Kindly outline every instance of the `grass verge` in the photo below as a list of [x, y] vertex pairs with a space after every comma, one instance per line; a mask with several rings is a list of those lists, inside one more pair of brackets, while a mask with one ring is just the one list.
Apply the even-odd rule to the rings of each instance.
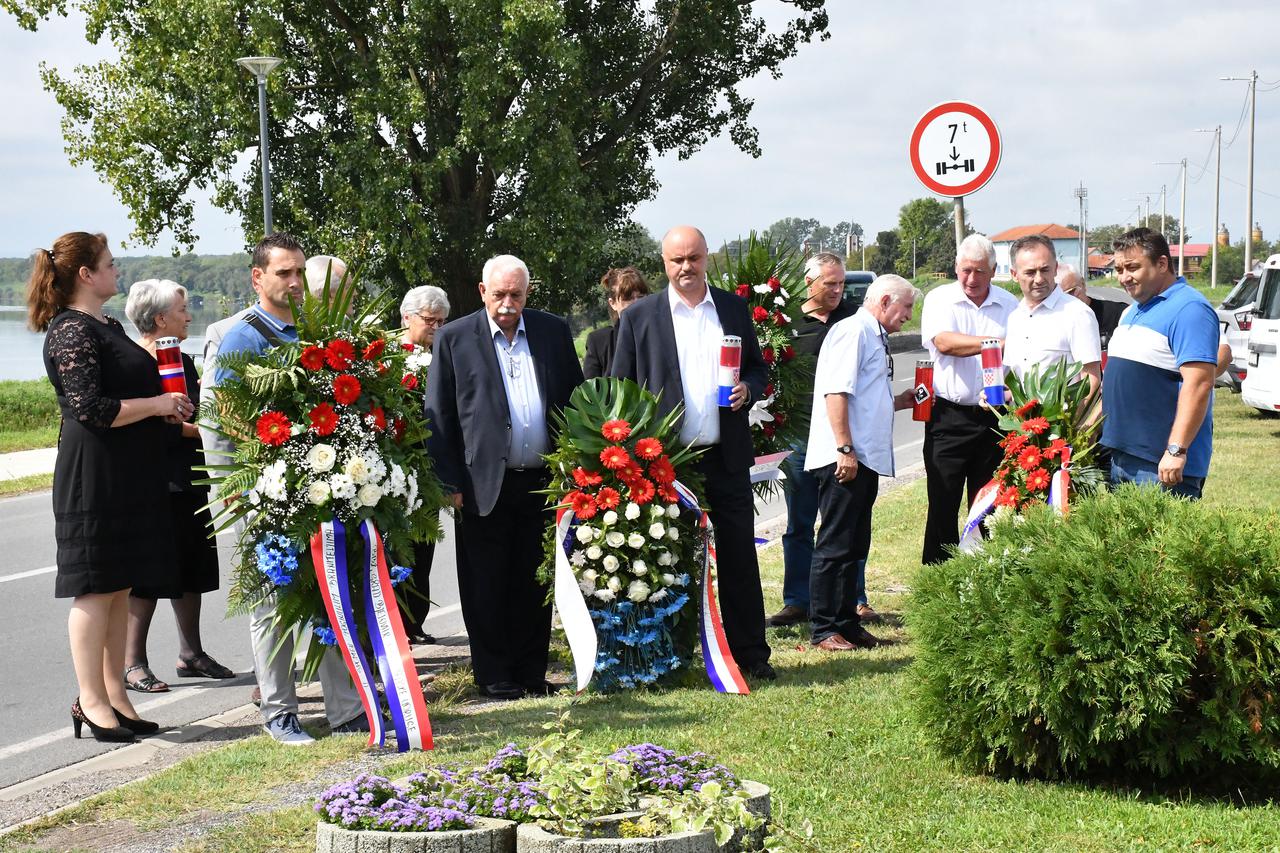
[[6, 497], [36, 491], [51, 489], [53, 478], [52, 473], [46, 473], [6, 480], [0, 480], [0, 497]]
[[0, 453], [56, 446], [59, 424], [59, 413], [55, 394], [47, 379], [32, 380], [0, 380]]

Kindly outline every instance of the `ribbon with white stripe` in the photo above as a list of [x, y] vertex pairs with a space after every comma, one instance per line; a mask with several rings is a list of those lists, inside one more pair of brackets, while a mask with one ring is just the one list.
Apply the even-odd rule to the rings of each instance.
[[573, 658], [577, 688], [580, 694], [588, 685], [594, 672], [598, 646], [598, 637], [581, 589], [568, 558], [572, 545], [575, 516], [572, 510], [562, 507], [556, 514], [556, 540], [559, 545], [555, 550], [554, 601]]

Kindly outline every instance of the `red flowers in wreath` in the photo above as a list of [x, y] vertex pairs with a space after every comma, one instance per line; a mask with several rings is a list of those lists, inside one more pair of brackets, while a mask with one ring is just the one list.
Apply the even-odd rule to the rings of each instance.
[[256, 423], [256, 431], [259, 438], [263, 443], [272, 446], [278, 446], [283, 444], [290, 438], [292, 425], [287, 416], [277, 411], [269, 411], [260, 416]]
[[324, 367], [326, 362], [326, 349], [315, 345], [308, 345], [303, 350], [300, 356], [299, 360], [303, 367], [310, 371], [317, 371]]
[[754, 321], [758, 323], [765, 323], [770, 317], [770, 312], [762, 306], [757, 305], [752, 310], [752, 316]]
[[632, 461], [628, 453], [624, 448], [617, 446], [610, 446], [601, 451], [600, 456], [601, 463], [610, 470], [617, 471], [623, 469]]
[[664, 448], [658, 439], [649, 437], [638, 440], [635, 447], [635, 455], [641, 459], [648, 460], [657, 460], [663, 453]]
[[318, 405], [307, 414], [313, 430], [318, 436], [328, 436], [336, 430], [338, 423], [338, 415], [333, 406], [326, 402]]
[[605, 422], [601, 428], [601, 432], [604, 438], [609, 441], [618, 442], [624, 441], [631, 434], [631, 426], [626, 420], [611, 420]]
[[350, 342], [339, 338], [329, 342], [325, 350], [326, 362], [333, 370], [348, 370], [356, 357], [354, 347]]
[[361, 392], [361, 386], [359, 380], [354, 376], [346, 374], [335, 377], [333, 384], [334, 399], [338, 404], [347, 405], [354, 403], [358, 398]]
[[588, 519], [596, 515], [598, 510], [597, 501], [591, 496], [580, 491], [573, 491], [566, 495], [565, 501], [579, 519]]

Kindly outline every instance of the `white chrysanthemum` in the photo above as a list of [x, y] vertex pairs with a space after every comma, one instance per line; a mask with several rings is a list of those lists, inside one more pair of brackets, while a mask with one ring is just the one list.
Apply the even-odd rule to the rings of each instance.
[[314, 505], [320, 506], [326, 503], [330, 498], [331, 491], [327, 482], [323, 480], [315, 480], [309, 486], [307, 492], [307, 499]]
[[580, 567], [586, 563], [586, 554], [581, 550], [575, 550], [570, 558], [571, 564], [576, 567]]
[[648, 530], [650, 537], [654, 539], [660, 539], [665, 535], [666, 529], [663, 524], [656, 522], [651, 524]]
[[587, 558], [594, 561], [600, 559], [603, 553], [601, 548], [597, 545], [593, 544], [587, 548], [586, 552]]
[[251, 505], [256, 507], [260, 504], [261, 498], [259, 491], [256, 489], [252, 489], [246, 494]]
[[644, 561], [637, 559], [632, 562], [631, 569], [632, 573], [636, 575], [643, 575], [647, 573], [648, 567]]
[[593, 569], [587, 569], [582, 572], [581, 576], [585, 579], [590, 580], [594, 582], [599, 576], [597, 572]]
[[666, 511], [668, 518], [675, 519], [679, 516], [680, 509], [678, 504], [673, 503], [668, 505]]
[[383, 496], [383, 492], [380, 487], [372, 483], [367, 483], [358, 489], [358, 497], [362, 505], [368, 507], [376, 506]]
[[675, 585], [676, 581], [675, 575], [671, 573], [664, 573], [662, 576], [662, 581], [666, 586], [670, 586]]
[[657, 563], [661, 566], [667, 567], [673, 565], [674, 561], [673, 555], [668, 551], [665, 550], [658, 554]]
[[421, 347], [416, 347], [414, 351], [405, 359], [405, 365], [408, 370], [414, 373], [418, 373], [430, 366], [432, 356], [431, 351]]
[[622, 588], [622, 581], [615, 575], [610, 577], [607, 583], [607, 587], [615, 593], [619, 592]]
[[411, 513], [414, 512], [422, 506], [422, 502], [418, 498], [418, 483], [416, 474], [410, 472], [407, 476], [407, 484], [406, 503]]
[[331, 476], [329, 479], [329, 484], [333, 497], [337, 499], [347, 499], [354, 498], [357, 493], [356, 487], [351, 477], [344, 473], [339, 473]]
[[752, 290], [757, 293], [762, 295], [766, 295], [772, 292], [771, 286], [767, 283], [764, 283], [753, 286]]
[[603, 558], [602, 564], [605, 570], [612, 573], [618, 570], [619, 562], [616, 556], [612, 555], [608, 555]]
[[618, 519], [618, 515], [616, 511], [610, 510], [603, 515], [602, 520], [603, 525], [607, 526], [611, 526], [617, 523]]
[[592, 581], [585, 578], [580, 578], [578, 584], [580, 589], [584, 595], [592, 595], [596, 590], [595, 583]]
[[576, 531], [576, 540], [584, 545], [590, 542], [594, 539], [594, 529], [588, 525], [580, 525]]
[[363, 484], [368, 481], [371, 473], [370, 469], [366, 461], [362, 455], [354, 455], [346, 461], [343, 471], [355, 484]]
[[614, 600], [617, 594], [613, 590], [606, 588], [602, 589], [598, 589], [593, 593], [596, 598], [602, 601], [607, 602]]
[[375, 483], [379, 483], [387, 476], [387, 467], [385, 462], [377, 452], [376, 450], [371, 448], [364, 451], [361, 455], [369, 469], [370, 473], [368, 480]]
[[399, 464], [393, 464], [391, 468], [390, 474], [384, 486], [384, 488], [389, 495], [396, 497], [404, 495], [407, 483], [404, 471]]
[[668, 529], [667, 534], [668, 538], [672, 541], [677, 541], [679, 538], [679, 534], [677, 528], [673, 526]]
[[669, 592], [664, 588], [660, 588], [649, 596], [648, 601], [652, 603], [658, 602], [666, 598]]
[[610, 531], [605, 538], [608, 545], [613, 548], [619, 548], [625, 543], [626, 538], [620, 531]]
[[287, 481], [285, 477], [285, 460], [278, 460], [265, 468], [258, 482], [258, 489], [264, 497], [276, 501], [284, 501], [287, 497]]
[[643, 547], [645, 543], [645, 539], [643, 535], [637, 532], [633, 532], [627, 536], [627, 543], [631, 548], [636, 549]]
[[781, 296], [775, 296], [773, 301], [776, 306], [783, 306], [787, 303], [785, 297]]
[[628, 520], [635, 520], [639, 518], [641, 511], [640, 505], [630, 501], [625, 508], [625, 518]]
[[320, 443], [313, 446], [307, 455], [307, 462], [312, 471], [316, 473], [325, 473], [331, 470], [336, 462], [336, 451], [330, 444]]
[[665, 512], [664, 508], [656, 503], [650, 506], [650, 516], [655, 519], [664, 517]]
[[627, 595], [630, 600], [637, 603], [645, 601], [648, 597], [651, 591], [649, 586], [643, 580], [634, 580], [628, 587]]

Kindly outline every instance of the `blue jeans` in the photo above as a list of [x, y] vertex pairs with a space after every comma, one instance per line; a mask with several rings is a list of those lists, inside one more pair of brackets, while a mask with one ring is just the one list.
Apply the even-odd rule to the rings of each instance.
[[[818, 483], [812, 472], [805, 471], [806, 447], [800, 443], [784, 463], [786, 475], [790, 481], [790, 488], [784, 492], [788, 514], [788, 527], [782, 538], [784, 562], [783, 605], [796, 606], [808, 612], [810, 597], [810, 575], [813, 558], [815, 537], [814, 531], [819, 509]], [[857, 563], [855, 590], [856, 604], [867, 605], [865, 582], [865, 558]]]
[[1172, 487], [1164, 486], [1159, 482], [1158, 464], [1113, 448], [1111, 458], [1110, 481], [1113, 485], [1131, 482], [1142, 485], [1153, 484], [1160, 485], [1172, 494], [1194, 499], [1201, 499], [1205, 477], [1190, 477], [1184, 476], [1182, 482]]

